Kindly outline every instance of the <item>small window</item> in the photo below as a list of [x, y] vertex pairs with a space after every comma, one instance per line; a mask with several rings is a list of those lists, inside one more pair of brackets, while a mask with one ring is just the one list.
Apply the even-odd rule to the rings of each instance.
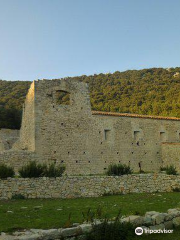
[[140, 139], [140, 135], [141, 135], [140, 131], [134, 131], [134, 137], [135, 141], [139, 141]]
[[57, 104], [62, 105], [70, 105], [70, 93], [66, 92], [67, 91], [57, 90], [55, 93], [55, 100]]
[[105, 140], [109, 140], [110, 138], [110, 130], [109, 129], [105, 129], [104, 132], [104, 136]]
[[167, 140], [166, 137], [166, 132], [160, 132], [160, 138], [161, 142], [165, 142]]

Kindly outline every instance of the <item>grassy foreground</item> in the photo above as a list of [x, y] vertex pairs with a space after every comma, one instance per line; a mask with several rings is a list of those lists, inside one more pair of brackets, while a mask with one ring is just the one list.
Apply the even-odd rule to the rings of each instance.
[[[82, 216], [82, 212], [86, 212], [90, 208], [95, 211], [101, 205], [104, 214], [109, 217], [115, 217], [118, 213], [119, 210], [121, 210], [123, 215], [138, 214], [143, 214], [147, 211], [153, 211], [166, 212], [170, 208], [180, 207], [180, 193], [175, 192], [173, 193], [165, 193], [143, 194], [132, 194], [124, 195], [108, 196], [96, 198], [66, 199], [55, 199], [51, 200], [45, 199], [14, 200], [4, 201], [0, 201], [0, 231], [12, 231], [16, 229], [43, 228], [43, 229], [54, 228], [59, 228], [64, 226], [68, 219], [69, 214], [71, 214], [71, 220], [73, 223], [78, 222], [82, 222], [83, 218]], [[172, 240], [173, 234], [169, 234]], [[155, 239], [155, 235], [153, 234], [153, 239]], [[177, 230], [179, 235], [180, 235], [180, 231]]]

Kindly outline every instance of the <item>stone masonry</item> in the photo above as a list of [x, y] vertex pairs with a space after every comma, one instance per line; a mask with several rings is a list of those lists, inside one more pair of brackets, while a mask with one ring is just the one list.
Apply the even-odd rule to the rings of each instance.
[[[136, 172], [142, 170], [146, 172], [159, 172], [160, 166], [174, 164], [180, 172], [180, 119], [176, 118], [156, 117], [131, 114], [110, 113], [91, 111], [91, 107], [88, 88], [88, 84], [71, 80], [55, 80], [39, 80], [32, 83], [27, 95], [23, 110], [22, 124], [20, 132], [0, 129], [0, 163], [4, 163], [8, 165], [14, 166], [16, 170], [28, 162], [34, 160], [38, 162], [43, 162], [61, 164], [66, 166], [66, 174], [73, 175], [103, 174], [107, 169], [110, 164], [118, 164], [120, 163], [128, 165]], [[8, 144], [8, 138], [12, 138], [10, 144]], [[66, 101], [62, 101], [61, 94]]]
[[46, 178], [46, 177], [34, 179], [32, 178], [10, 178], [6, 180], [0, 180], [0, 200], [4, 200], [11, 199], [15, 195], [21, 194], [26, 198], [68, 198], [91, 197], [97, 197], [105, 195], [118, 194], [137, 193], [141, 193], [145, 192], [149, 193], [156, 192], [170, 192], [174, 189], [180, 189], [180, 176], [169, 175], [163, 174], [158, 174], [139, 174], [125, 175], [117, 177], [109, 176], [65, 176], [57, 178]]

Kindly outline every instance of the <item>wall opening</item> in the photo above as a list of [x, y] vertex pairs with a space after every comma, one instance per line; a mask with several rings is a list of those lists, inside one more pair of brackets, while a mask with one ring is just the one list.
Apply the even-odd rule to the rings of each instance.
[[139, 141], [141, 136], [141, 132], [139, 131], [134, 131], [134, 139], [135, 141]]
[[160, 132], [160, 138], [161, 142], [165, 142], [167, 140], [166, 136], [166, 132]]
[[58, 90], [56, 90], [54, 96], [55, 94], [55, 98], [56, 104], [61, 105], [70, 105], [70, 93], [66, 91]]
[[105, 140], [109, 140], [110, 138], [110, 130], [109, 129], [105, 129], [104, 132], [104, 136]]

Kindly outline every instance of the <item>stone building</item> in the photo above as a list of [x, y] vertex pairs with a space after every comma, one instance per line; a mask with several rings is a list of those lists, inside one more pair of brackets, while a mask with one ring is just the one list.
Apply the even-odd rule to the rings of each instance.
[[91, 111], [91, 107], [89, 93], [87, 84], [71, 80], [55, 80], [39, 80], [32, 83], [28, 92], [23, 109], [22, 125], [20, 131], [16, 130], [0, 129], [0, 163], [4, 163], [8, 165], [14, 166], [16, 170], [21, 166], [32, 160], [43, 162], [61, 164], [66, 166], [66, 173], [72, 175], [103, 174], [111, 163], [120, 163], [128, 165], [136, 172], [142, 170], [146, 172], [152, 172], [159, 171], [160, 167], [172, 164], [180, 171], [180, 119], [171, 117], [157, 117], [132, 114], [126, 114], [106, 112]]

